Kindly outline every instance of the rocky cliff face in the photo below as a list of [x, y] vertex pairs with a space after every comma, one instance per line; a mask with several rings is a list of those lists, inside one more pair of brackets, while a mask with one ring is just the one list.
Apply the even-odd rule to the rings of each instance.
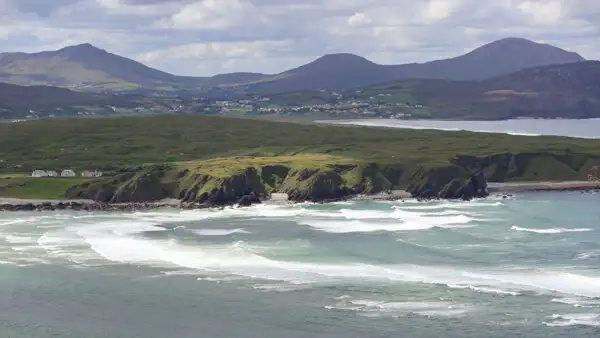
[[449, 162], [448, 166], [428, 169], [421, 168], [413, 176], [407, 190], [415, 197], [426, 199], [432, 198], [453, 199], [469, 199], [487, 196], [487, 181], [497, 182], [520, 181], [587, 180], [589, 169], [600, 163], [600, 159], [568, 152], [564, 154], [538, 153], [521, 153], [517, 154], [509, 153], [495, 155], [486, 157], [464, 156], [458, 156]]
[[147, 167], [135, 172], [121, 174], [114, 177], [98, 179], [72, 187], [66, 193], [67, 197], [89, 199], [104, 203], [131, 203], [155, 201], [167, 198], [180, 199], [183, 203], [212, 206], [238, 204], [247, 205], [258, 202], [275, 192], [287, 193], [290, 200], [299, 202], [306, 201], [317, 202], [339, 200], [355, 195], [383, 192], [392, 189], [406, 188], [414, 197], [422, 199], [469, 199], [487, 196], [487, 180], [498, 182], [520, 180], [526, 181], [587, 179], [587, 172], [593, 165], [600, 165], [600, 160], [570, 153], [560, 155], [543, 153], [531, 154], [516, 154], [506, 153], [487, 157], [459, 156], [438, 167], [421, 167], [417, 165], [339, 164], [300, 167], [286, 164], [251, 165], [244, 169], [227, 172], [180, 167], [176, 165]]
[[255, 203], [275, 192], [287, 193], [291, 201], [325, 201], [342, 199], [352, 195], [373, 193], [390, 189], [393, 185], [375, 164], [361, 165], [352, 164], [344, 165], [336, 165], [299, 169], [283, 165], [267, 165], [250, 167], [230, 175], [217, 175], [174, 167], [162, 168], [147, 168], [138, 172], [122, 174], [111, 178], [103, 178], [72, 187], [65, 194], [70, 198], [84, 198], [106, 203], [130, 203], [155, 201], [167, 198], [176, 198], [185, 203], [208, 205], [229, 205], [239, 203]]

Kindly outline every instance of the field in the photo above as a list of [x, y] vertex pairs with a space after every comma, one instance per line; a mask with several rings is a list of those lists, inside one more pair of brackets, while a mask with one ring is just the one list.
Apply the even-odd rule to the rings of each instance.
[[108, 170], [150, 163], [176, 162], [234, 156], [287, 156], [299, 154], [323, 154], [341, 156], [364, 162], [393, 163], [413, 163], [421, 165], [434, 165], [444, 163], [458, 155], [490, 155], [508, 152], [519, 153], [525, 152], [534, 153], [545, 152], [561, 154], [579, 153], [594, 156], [600, 156], [600, 141], [550, 137], [533, 137], [463, 132], [445, 132], [430, 130], [408, 130], [322, 125], [306, 125], [255, 120], [202, 116], [174, 115], [169, 116], [135, 117], [122, 117], [95, 119], [52, 119], [10, 124], [0, 124], [0, 158], [3, 172], [29, 172], [34, 169], [55, 169], [72, 168], [77, 170], [94, 169]]
[[73, 178], [36, 178], [12, 175], [0, 175], [0, 196], [4, 197], [28, 199], [62, 199], [66, 190], [71, 186], [87, 181], [89, 179]]
[[[144, 201], [185, 196], [192, 199], [207, 193], [216, 194], [217, 188], [226, 189], [228, 201], [237, 200], [249, 189], [263, 193], [271, 191], [291, 191], [298, 201], [333, 198], [354, 192], [380, 192], [392, 188], [399, 189], [412, 188], [411, 192], [425, 195], [432, 187], [437, 193], [456, 178], [467, 179], [474, 170], [484, 170], [485, 177], [494, 182], [517, 181], [579, 180], [587, 178], [589, 168], [600, 165], [600, 141], [555, 137], [534, 137], [464, 132], [452, 132], [286, 123], [252, 119], [215, 117], [195, 115], [161, 115], [148, 117], [121, 117], [94, 119], [52, 119], [0, 125], [0, 196], [37, 199], [80, 198], [119, 202]], [[77, 171], [99, 169], [108, 176], [85, 184], [86, 179], [52, 179], [24, 177], [33, 169], [60, 170], [68, 167]], [[72, 189], [66, 190], [77, 183], [84, 183]], [[114, 178], [110, 174], [125, 173]]]

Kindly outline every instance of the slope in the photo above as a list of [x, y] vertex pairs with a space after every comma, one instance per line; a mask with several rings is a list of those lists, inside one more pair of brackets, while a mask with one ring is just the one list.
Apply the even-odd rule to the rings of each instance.
[[421, 64], [391, 65], [379, 65], [360, 57], [350, 54], [335, 54], [322, 57], [306, 65], [284, 72], [275, 81], [263, 82], [250, 86], [249, 91], [261, 93], [278, 93], [291, 91], [312, 90], [323, 88], [334, 90], [356, 88], [373, 84], [402, 79], [441, 79], [457, 81], [464, 80], [480, 80], [514, 72], [531, 67], [578, 62], [584, 60], [581, 56], [550, 45], [536, 43], [522, 38], [506, 38], [485, 45], [467, 54], [454, 58], [429, 62]]
[[55, 51], [49, 51], [37, 53], [6, 53], [0, 54], [0, 81], [22, 85], [44, 85], [67, 86], [81, 90], [134, 90], [140, 88], [148, 88], [162, 90], [191, 89], [206, 86], [246, 82], [259, 79], [265, 75], [252, 73], [244, 73], [224, 74], [213, 78], [177, 76], [151, 68], [133, 60], [108, 52], [87, 43], [82, 45], [71, 46]]
[[[218, 204], [235, 202], [250, 191], [263, 195], [273, 191], [287, 192], [293, 200], [324, 200], [360, 193], [380, 192], [392, 188], [409, 188], [415, 196], [429, 197], [442, 192], [447, 185], [456, 186], [478, 171], [493, 181], [518, 180], [567, 180], [586, 179], [590, 168], [600, 164], [600, 141], [549, 137], [531, 137], [476, 133], [302, 125], [251, 120], [186, 115], [138, 118], [72, 119], [53, 119], [20, 123], [14, 125], [0, 124], [0, 154], [2, 171], [62, 168], [101, 168], [108, 176], [69, 189], [68, 196], [115, 202], [149, 201], [169, 197], [197, 203], [211, 202]], [[9, 182], [11, 195], [19, 189]]]
[[536, 43], [523, 38], [506, 38], [501, 40], [495, 41], [478, 48], [464, 55], [458, 57], [419, 64], [411, 64], [392, 67], [396, 78], [416, 78], [423, 79], [427, 78], [453, 80], [481, 80], [507, 74], [531, 67], [579, 62], [585, 60], [579, 54], [567, 51], [547, 44]]
[[587, 61], [568, 64], [536, 67], [481, 81], [409, 80], [393, 82], [364, 88], [360, 94], [353, 94], [349, 97], [363, 100], [381, 93], [395, 95], [403, 94], [414, 98], [414, 104], [422, 105], [431, 112], [433, 118], [454, 118], [501, 119], [518, 117], [569, 118], [581, 118], [600, 117], [600, 86], [597, 80], [600, 76], [600, 61]]

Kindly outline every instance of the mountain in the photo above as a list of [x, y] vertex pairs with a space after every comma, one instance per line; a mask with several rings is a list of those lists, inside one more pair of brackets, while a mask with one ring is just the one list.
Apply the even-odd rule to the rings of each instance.
[[22, 85], [42, 85], [65, 86], [86, 90], [132, 90], [140, 88], [154, 88], [164, 90], [171, 90], [179, 88], [190, 88], [228, 84], [234, 84], [264, 77], [262, 74], [244, 73], [225, 74], [214, 77], [187, 77], [177, 76], [151, 68], [133, 60], [108, 52], [87, 43], [57, 50], [37, 53], [0, 53], [0, 81], [10, 83]]
[[586, 60], [577, 53], [567, 51], [550, 45], [537, 43], [521, 38], [508, 38], [495, 41], [478, 48], [464, 55], [454, 58], [429, 62], [421, 64], [410, 64], [390, 67], [394, 69], [394, 76], [398, 78], [427, 78], [457, 80], [480, 80], [514, 72], [524, 69], [539, 66], [579, 62]]
[[330, 54], [319, 58], [312, 62], [294, 69], [289, 70], [277, 75], [275, 81], [263, 81], [252, 86], [251, 89], [262, 92], [278, 92], [325, 88], [336, 89], [346, 88], [358, 85], [365, 85], [379, 83], [394, 79], [394, 76], [387, 71], [385, 66], [379, 65], [368, 60], [362, 57], [351, 54]]
[[383, 94], [383, 98], [423, 106], [423, 110], [431, 117], [438, 118], [481, 119], [502, 119], [520, 117], [565, 118], [583, 118], [600, 117], [600, 61], [584, 61], [567, 64], [534, 67], [493, 78], [479, 81], [455, 81], [432, 79], [410, 80], [399, 81], [362, 88], [359, 92], [353, 90], [348, 92], [348, 98], [362, 100]]
[[464, 55], [454, 58], [418, 64], [392, 65], [379, 65], [352, 54], [337, 54], [324, 56], [306, 65], [278, 74], [275, 81], [265, 81], [252, 85], [249, 90], [261, 93], [271, 93], [317, 89], [321, 88], [334, 89], [342, 89], [355, 88], [393, 80], [408, 79], [480, 80], [514, 72], [527, 68], [546, 65], [572, 63], [586, 60], [579, 55], [550, 45], [536, 43], [522, 38], [507, 38], [487, 44]]
[[332, 54], [323, 56], [308, 64], [273, 75], [254, 73], [239, 73], [223, 74], [211, 77], [191, 77], [177, 76], [151, 68], [140, 63], [108, 52], [88, 44], [67, 47], [59, 50], [36, 53], [0, 53], [0, 82], [4, 82], [22, 85], [44, 85], [63, 86], [79, 90], [98, 91], [131, 91], [138, 90], [177, 91], [184, 90], [205, 91], [210, 87], [221, 87], [238, 92], [275, 93], [326, 88], [336, 90], [360, 87], [395, 80], [412, 78], [421, 79], [480, 80], [536, 66], [577, 62], [585, 60], [580, 56], [553, 46], [518, 38], [508, 38], [490, 43], [464, 55], [454, 58], [418, 64], [394, 65], [379, 65], [359, 56], [348, 54]]

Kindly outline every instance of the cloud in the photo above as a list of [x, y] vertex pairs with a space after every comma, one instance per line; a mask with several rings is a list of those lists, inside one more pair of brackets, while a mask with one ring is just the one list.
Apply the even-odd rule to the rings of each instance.
[[206, 29], [221, 30], [236, 27], [242, 24], [248, 24], [254, 22], [258, 19], [260, 20], [260, 14], [251, 2], [240, 0], [205, 0], [187, 4], [181, 8], [178, 12], [172, 15], [170, 19], [166, 20], [166, 25], [178, 29]]
[[187, 75], [209, 75], [222, 72], [247, 71], [274, 73], [297, 66], [327, 53], [346, 52], [358, 54], [380, 63], [424, 62], [432, 59], [456, 56], [493, 40], [510, 36], [517, 36], [542, 41], [581, 53], [585, 58], [600, 59], [600, 47], [596, 42], [600, 33], [600, 2], [593, 0], [495, 0], [491, 1], [469, 0], [179, 0], [0, 0], [0, 50], [33, 52], [45, 49], [56, 49], [70, 44], [88, 42], [113, 52], [142, 61], [166, 71]]
[[369, 16], [368, 16], [363, 13], [356, 13], [349, 17], [348, 20], [348, 25], [354, 27], [359, 27], [369, 25], [372, 21]]
[[558, 1], [526, 1], [519, 4], [518, 7], [522, 12], [530, 15], [536, 22], [544, 24], [555, 24], [559, 22], [562, 16], [562, 4]]

